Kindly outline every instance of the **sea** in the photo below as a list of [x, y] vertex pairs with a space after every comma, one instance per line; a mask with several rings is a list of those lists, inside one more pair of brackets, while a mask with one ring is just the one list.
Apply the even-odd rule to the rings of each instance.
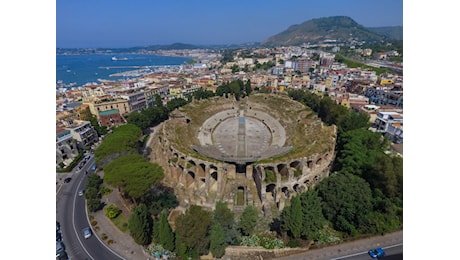
[[56, 54], [56, 81], [57, 87], [63, 87], [68, 88], [82, 86], [88, 83], [101, 83], [98, 79], [114, 81], [125, 80], [137, 76], [137, 73], [128, 73], [131, 72], [151, 70], [154, 71], [162, 67], [171, 67], [185, 64], [191, 58], [181, 57], [177, 57], [161, 56], [145, 54], [126, 54], [118, 53], [116, 54], [80, 54], [76, 55], [60, 54]]

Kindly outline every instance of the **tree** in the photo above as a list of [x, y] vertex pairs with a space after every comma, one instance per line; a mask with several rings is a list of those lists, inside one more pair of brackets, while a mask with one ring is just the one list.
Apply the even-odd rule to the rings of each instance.
[[291, 236], [296, 239], [300, 238], [300, 237], [302, 230], [302, 220], [303, 218], [300, 197], [298, 196], [294, 196], [291, 200], [291, 205], [282, 210], [286, 212], [280, 216], [282, 216], [282, 226], [283, 230], [287, 230], [290, 235]]
[[357, 229], [366, 221], [366, 215], [372, 211], [372, 193], [369, 185], [363, 178], [347, 173], [336, 173], [321, 181], [317, 187], [318, 194], [322, 201], [322, 207], [324, 216], [334, 224], [334, 229], [345, 232], [349, 235], [355, 235]]
[[175, 222], [176, 242], [177, 242], [176, 246], [180, 251], [181, 246], [186, 246], [186, 253], [193, 253], [195, 250], [198, 254], [203, 255], [208, 253], [210, 239], [209, 234], [211, 225], [212, 217], [210, 212], [206, 211], [199, 206], [195, 205], [191, 205], [187, 210], [184, 215], [180, 215], [176, 218]]
[[220, 224], [219, 223], [215, 223], [212, 227], [211, 231], [210, 240], [210, 250], [214, 257], [220, 258], [224, 255], [226, 246], [227, 246], [225, 239], [225, 234]]
[[237, 231], [234, 217], [234, 213], [229, 209], [226, 202], [216, 201], [216, 208], [214, 212], [213, 221], [213, 225], [220, 224], [221, 227], [225, 235], [225, 239], [226, 245], [230, 244], [234, 245], [238, 243], [238, 231]]
[[300, 207], [302, 210], [302, 217], [303, 215], [302, 224], [302, 229], [301, 236], [307, 239], [317, 239], [318, 231], [322, 229], [326, 221], [322, 212], [321, 200], [317, 193], [315, 189], [309, 189], [300, 195], [300, 199], [301, 203]]
[[166, 212], [167, 211], [163, 211], [161, 214], [160, 218], [158, 234], [159, 239], [159, 243], [166, 249], [170, 251], [174, 251], [174, 234], [169, 223], [167, 219]]
[[127, 196], [136, 202], [149, 192], [152, 185], [157, 185], [164, 176], [164, 171], [162, 167], [155, 163], [148, 162], [142, 155], [135, 154], [137, 155], [128, 155], [122, 156], [112, 161], [112, 162], [105, 166], [104, 171], [104, 180], [109, 184], [117, 187]]
[[127, 118], [128, 123], [133, 124], [137, 126], [141, 129], [146, 129], [150, 125], [150, 121], [145, 114], [137, 111], [134, 111], [129, 114], [128, 119]]
[[136, 243], [140, 245], [146, 245], [151, 242], [152, 228], [152, 220], [146, 206], [143, 204], [135, 208], [133, 212], [128, 221], [128, 226], [131, 235]]
[[245, 207], [239, 221], [239, 227], [243, 235], [251, 235], [253, 232], [257, 224], [258, 218], [258, 213], [256, 209], [252, 206], [250, 205], [246, 207]]

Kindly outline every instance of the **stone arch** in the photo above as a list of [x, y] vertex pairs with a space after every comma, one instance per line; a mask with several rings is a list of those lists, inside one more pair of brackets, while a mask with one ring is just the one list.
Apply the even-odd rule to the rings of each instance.
[[212, 171], [210, 175], [212, 180], [213, 179], [216, 181], [218, 181], [218, 176], [217, 171]]
[[194, 184], [195, 178], [195, 173], [192, 171], [188, 171], [185, 176], [185, 186], [190, 186], [193, 182]]
[[273, 183], [271, 184], [266, 185], [266, 193], [271, 193], [272, 196], [271, 196], [274, 201], [276, 201], [276, 184]]
[[197, 174], [197, 176], [205, 178], [204, 177], [206, 176], [205, 172], [206, 166], [204, 163], [200, 163], [196, 168]]
[[238, 206], [245, 206], [246, 204], [246, 191], [245, 187], [241, 186], [238, 186], [237, 189], [235, 201], [235, 205]]
[[301, 170], [301, 165], [300, 161], [296, 160], [294, 162], [293, 160], [290, 164], [290, 167], [295, 169], [297, 170]]
[[318, 160], [317, 158], [316, 165], [320, 165], [322, 161], [322, 158], [319, 158]]
[[313, 167], [313, 161], [312, 160], [308, 160], [307, 163], [307, 167], [310, 169], [314, 168]]
[[278, 164], [277, 167], [278, 171], [280, 174], [282, 178], [288, 178], [289, 176], [289, 171], [287, 167], [287, 164], [283, 163], [282, 164]]
[[289, 198], [290, 193], [289, 188], [285, 186], [285, 188], [284, 186], [281, 190], [281, 192], [285, 194], [286, 198]]
[[265, 167], [264, 168], [264, 174], [265, 172], [264, 181], [267, 182], [272, 182], [272, 181], [276, 182], [276, 173], [273, 166], [267, 166]]
[[320, 178], [319, 179], [319, 175], [315, 175], [317, 176], [314, 176], [314, 183], [318, 183]]
[[191, 158], [190, 160], [187, 161], [187, 168], [191, 169], [189, 168], [195, 168], [196, 166], [195, 160], [194, 162]]
[[299, 188], [301, 188], [300, 184], [296, 184], [293, 186], [293, 190], [298, 193], [302, 192], [301, 191], [301, 189]]

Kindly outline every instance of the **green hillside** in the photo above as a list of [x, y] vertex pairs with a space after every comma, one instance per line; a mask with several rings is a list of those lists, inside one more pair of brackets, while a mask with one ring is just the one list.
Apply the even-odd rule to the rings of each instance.
[[307, 21], [301, 24], [291, 26], [286, 30], [280, 33], [270, 37], [262, 42], [263, 47], [264, 46], [299, 45], [305, 43], [318, 43], [327, 40], [335, 40], [338, 42], [352, 41], [351, 40], [371, 42], [384, 40], [386, 37], [369, 30], [363, 26], [357, 23], [349, 17], [343, 16], [334, 16], [332, 17], [320, 18]]

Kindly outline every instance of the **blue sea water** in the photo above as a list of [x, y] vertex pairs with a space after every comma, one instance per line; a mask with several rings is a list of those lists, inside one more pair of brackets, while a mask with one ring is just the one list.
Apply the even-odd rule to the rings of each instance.
[[[189, 58], [160, 56], [143, 54], [86, 54], [84, 55], [56, 55], [56, 82], [62, 81], [63, 84], [67, 85], [75, 83], [78, 87], [90, 82], [95, 82], [99, 83], [98, 79], [111, 80], [118, 80], [128, 78], [126, 77], [119, 77], [109, 76], [112, 74], [139, 69], [136, 67], [155, 66], [180, 65], [189, 60]], [[112, 60], [112, 57], [116, 57], [118, 60]]]

